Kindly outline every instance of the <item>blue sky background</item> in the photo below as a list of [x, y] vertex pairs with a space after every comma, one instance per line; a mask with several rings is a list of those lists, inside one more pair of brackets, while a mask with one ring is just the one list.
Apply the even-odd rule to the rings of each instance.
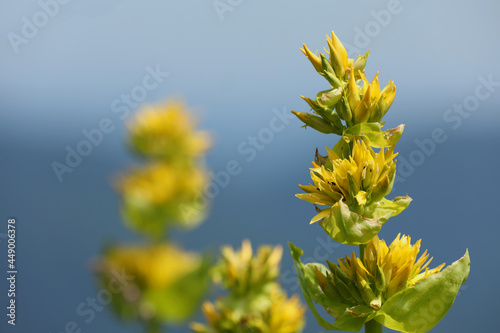
[[[215, 173], [224, 170], [228, 161], [238, 160], [243, 170], [216, 196], [209, 219], [194, 232], [177, 234], [178, 239], [187, 249], [216, 249], [223, 244], [239, 245], [242, 239], [250, 238], [255, 245], [296, 243], [309, 255], [327, 238], [320, 227], [307, 225], [314, 212], [312, 206], [293, 197], [300, 191], [296, 184], [309, 182], [308, 169], [316, 147], [332, 146], [339, 138], [300, 128], [300, 121], [282, 116], [284, 127], [270, 138], [252, 160], [237, 148], [269, 126], [276, 114], [309, 110], [299, 95], [312, 96], [328, 87], [299, 50], [303, 42], [313, 50], [326, 46], [325, 35], [333, 29], [354, 56], [371, 48], [366, 70], [370, 79], [378, 70], [383, 85], [392, 77], [398, 88], [397, 98], [385, 119], [389, 128], [405, 122], [406, 130], [397, 147], [400, 180], [392, 191], [395, 196], [409, 194], [414, 200], [409, 209], [383, 226], [381, 237], [391, 241], [399, 232], [423, 239], [422, 246], [434, 256], [435, 264], [454, 262], [469, 248], [472, 261], [472, 272], [450, 312], [432, 332], [494, 332], [496, 300], [500, 294], [498, 256], [498, 163], [500, 83], [498, 1], [295, 1], [233, 1], [232, 10], [219, 14], [211, 1], [188, 1], [76, 0], [50, 7], [53, 15], [45, 21], [40, 3], [50, 2], [3, 0], [0, 6], [0, 149], [1, 219], [18, 218], [18, 325], [13, 329], [1, 316], [0, 331], [59, 333], [70, 320], [78, 323], [83, 332], [139, 332], [139, 326], [123, 326], [105, 309], [89, 324], [75, 313], [76, 307], [97, 292], [88, 268], [107, 238], [130, 243], [138, 240], [120, 221], [117, 197], [109, 185], [113, 175], [135, 162], [124, 146], [124, 122], [116, 108], [125, 105], [119, 99], [141, 85], [150, 68], [169, 73], [139, 104], [163, 102], [171, 95], [184, 97], [202, 118], [200, 126], [211, 131], [217, 141], [206, 162]], [[82, 131], [94, 129], [105, 117], [111, 120], [114, 129], [60, 183], [50, 165], [55, 161], [64, 163], [67, 145], [73, 148], [84, 138]], [[298, 291], [290, 257], [286, 251], [283, 262], [283, 286], [291, 293]], [[418, 143], [431, 141], [433, 131], [440, 132], [441, 141], [425, 154]], [[351, 252], [351, 247], [335, 247], [330, 260]], [[0, 282], [0, 307], [6, 306], [6, 282]], [[305, 332], [322, 331], [311, 315]], [[22, 27], [35, 19], [39, 24], [37, 32]], [[6, 254], [6, 239], [0, 235], [0, 250]], [[27, 38], [13, 47], [12, 38]], [[6, 255], [2, 255], [1, 269], [5, 271]], [[0, 223], [0, 233], [6, 233], [6, 223]], [[466, 103], [461, 114], [455, 109]]]

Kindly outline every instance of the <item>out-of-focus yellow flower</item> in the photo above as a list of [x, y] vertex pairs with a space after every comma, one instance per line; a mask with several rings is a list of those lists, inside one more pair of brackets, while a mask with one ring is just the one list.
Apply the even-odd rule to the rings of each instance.
[[300, 302], [299, 297], [295, 295], [289, 298], [278, 287], [272, 290], [271, 299], [271, 305], [262, 311], [256, 311], [248, 313], [242, 313], [236, 309], [225, 307], [217, 301], [216, 305], [210, 302], [205, 302], [202, 309], [207, 322], [207, 326], [196, 322], [191, 324], [191, 328], [194, 332], [201, 333], [247, 332], [258, 333], [297, 333], [302, 332], [305, 322], [304, 318], [305, 308]]
[[190, 328], [195, 332], [204, 333], [243, 332], [262, 333], [301, 333], [304, 325], [305, 308], [300, 304], [299, 298], [295, 296], [288, 298], [277, 281], [282, 253], [282, 247], [260, 246], [255, 257], [250, 242], [246, 239], [242, 244], [241, 250], [236, 251], [230, 246], [222, 248], [222, 258], [219, 263], [214, 269], [212, 275], [215, 281], [228, 289], [228, 295], [223, 298], [219, 298], [215, 303], [205, 302], [203, 309], [207, 324], [193, 323]]
[[[180, 322], [186, 320], [198, 306], [208, 286], [208, 262], [196, 253], [186, 252], [176, 246], [166, 243], [156, 245], [146, 246], [120, 246], [110, 248], [98, 262], [97, 269], [102, 285], [113, 292], [113, 305], [119, 316], [124, 318], [137, 319], [147, 322], [152, 319], [169, 322]], [[115, 289], [119, 286], [119, 290]]]
[[[299, 185], [306, 193], [295, 195], [299, 198], [317, 205], [322, 205], [331, 207], [341, 200], [347, 204], [354, 211], [360, 211], [359, 207], [380, 201], [387, 194], [391, 191], [395, 175], [396, 165], [394, 158], [397, 154], [393, 153], [394, 146], [387, 150], [381, 149], [377, 154], [363, 141], [355, 140], [352, 155], [347, 158], [341, 158], [333, 151], [327, 148], [328, 152], [328, 158], [322, 166], [313, 161], [311, 171], [311, 175], [314, 185]], [[314, 223], [330, 214], [329, 209], [325, 209], [315, 216], [310, 223]]]
[[269, 319], [268, 330], [264, 330], [263, 332], [283, 333], [290, 333], [301, 332], [305, 323], [304, 317], [305, 311], [305, 307], [301, 304], [298, 296], [294, 294], [291, 298], [287, 298], [283, 292], [276, 291], [272, 298], [272, 302]]
[[152, 205], [164, 205], [168, 204], [172, 201], [177, 201], [181, 198], [191, 200], [196, 197], [203, 191], [203, 187], [209, 179], [204, 169], [191, 167], [181, 168], [177, 168], [165, 163], [154, 163], [142, 169], [136, 169], [121, 177], [118, 187], [125, 198], [131, 198]]
[[141, 169], [135, 169], [124, 175], [118, 181], [117, 186], [123, 198], [123, 212], [125, 219], [140, 231], [151, 234], [157, 237], [162, 235], [166, 227], [171, 224], [188, 227], [192, 227], [201, 221], [205, 214], [205, 208], [206, 204], [202, 195], [204, 188], [208, 181], [208, 176], [203, 168], [190, 165], [184, 167], [158, 162]]
[[249, 240], [244, 240], [240, 251], [236, 251], [230, 246], [222, 247], [222, 259], [218, 265], [214, 268], [213, 273], [215, 282], [223, 284], [227, 288], [235, 295], [244, 295], [250, 292], [260, 293], [269, 283], [273, 283], [279, 275], [279, 264], [281, 260], [283, 250], [281, 246], [272, 247], [270, 246], [260, 246], [254, 257], [252, 246]]
[[176, 100], [172, 100], [161, 106], [151, 106], [145, 107], [136, 114], [135, 118], [128, 125], [131, 134], [130, 139], [131, 146], [138, 152], [144, 155], [167, 160], [171, 163], [179, 162], [182, 163], [191, 163], [192, 159], [202, 156], [211, 145], [211, 140], [209, 136], [205, 131], [196, 131], [196, 123], [190, 114], [190, 111], [183, 102]]
[[138, 285], [143, 285], [149, 288], [160, 289], [170, 285], [188, 273], [197, 269], [202, 260], [198, 254], [185, 252], [176, 247], [166, 243], [150, 247], [128, 246], [112, 249], [101, 263], [109, 270], [114, 269], [118, 270], [123, 269], [130, 275], [134, 276]]

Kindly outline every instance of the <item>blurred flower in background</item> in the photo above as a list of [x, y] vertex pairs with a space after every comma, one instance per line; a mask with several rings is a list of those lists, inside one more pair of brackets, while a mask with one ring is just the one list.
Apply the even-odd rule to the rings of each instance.
[[122, 215], [124, 220], [134, 231], [147, 236], [150, 242], [139, 246], [131, 245], [109, 246], [98, 262], [96, 270], [101, 286], [109, 286], [119, 271], [131, 278], [118, 296], [113, 298], [113, 307], [120, 320], [138, 320], [143, 323], [147, 332], [160, 332], [163, 325], [186, 322], [198, 308], [209, 286], [209, 275], [210, 259], [202, 254], [191, 252], [186, 252], [168, 238], [170, 229], [175, 227], [192, 228], [202, 222], [206, 215], [206, 204], [202, 195], [203, 186], [209, 181], [203, 162], [204, 154], [211, 144], [207, 133], [196, 130], [195, 122], [185, 104], [180, 101], [170, 100], [165, 105], [144, 107], [137, 113], [134, 121], [129, 124], [129, 148], [144, 160], [144, 166], [135, 168], [121, 175], [118, 180], [116, 186], [122, 198]]
[[111, 247], [98, 262], [97, 269], [100, 275], [101, 286], [108, 286], [115, 277], [118, 272], [124, 272], [130, 279], [124, 287], [122, 291], [113, 298], [112, 304], [120, 318], [125, 320], [138, 319], [144, 322], [156, 321], [174, 323], [182, 322], [188, 319], [197, 308], [208, 286], [208, 261], [197, 253], [184, 251], [179, 247], [169, 243], [163, 243], [156, 245], [126, 245]]
[[300, 303], [299, 298], [295, 295], [289, 299], [277, 281], [279, 276], [279, 266], [282, 255], [282, 247], [261, 246], [254, 256], [250, 241], [244, 240], [240, 251], [236, 251], [231, 247], [223, 247], [222, 252], [222, 257], [218, 264], [213, 268], [212, 275], [214, 282], [222, 286], [228, 292], [226, 296], [217, 299], [215, 303], [207, 302], [203, 305], [203, 311], [207, 324], [194, 323], [190, 326], [194, 332], [205, 333], [240, 332], [271, 333], [291, 333], [302, 332], [305, 323], [304, 319], [305, 309]]
[[133, 151], [146, 157], [169, 161], [169, 163], [178, 164], [185, 164], [189, 165], [203, 157], [207, 150], [212, 144], [211, 138], [207, 132], [196, 130], [197, 122], [191, 114], [192, 111], [180, 100], [171, 100], [162, 105], [143, 107], [133, 120], [127, 124], [130, 132], [129, 143]]

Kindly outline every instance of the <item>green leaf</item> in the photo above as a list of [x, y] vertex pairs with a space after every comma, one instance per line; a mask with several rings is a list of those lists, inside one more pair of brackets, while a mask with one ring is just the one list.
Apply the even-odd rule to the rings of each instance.
[[374, 319], [383, 325], [391, 329], [406, 333], [422, 333], [427, 332], [431, 329], [443, 318], [454, 302], [460, 287], [467, 279], [470, 269], [470, 260], [468, 251], [464, 254], [466, 255], [439, 273], [430, 276], [422, 280], [413, 286], [399, 292], [387, 300], [380, 309]]
[[397, 215], [401, 212], [408, 207], [412, 200], [409, 196], [401, 196], [399, 197], [395, 197], [392, 201], [385, 198], [378, 202], [373, 203], [365, 208], [364, 216], [373, 219], [377, 219], [384, 224], [389, 218]]
[[[325, 266], [317, 263], [305, 265], [301, 264], [300, 257], [303, 253], [302, 250], [289, 242], [291, 253], [297, 273], [298, 278], [305, 300], [317, 321], [322, 327], [328, 330], [340, 330], [353, 332], [357, 332], [361, 329], [365, 322], [373, 317], [374, 312], [366, 307], [350, 307], [350, 305], [344, 303], [334, 302], [328, 299], [321, 289], [315, 277], [315, 266], [323, 273], [328, 272]], [[312, 301], [323, 306], [330, 314], [334, 314], [338, 317], [333, 324], [321, 317]]]
[[372, 123], [359, 123], [353, 126], [348, 128], [343, 134], [353, 140], [361, 138], [365, 140], [373, 147], [379, 148], [392, 146], [396, 144], [400, 138], [404, 130], [404, 124], [400, 125], [395, 128], [382, 131], [383, 124], [376, 122]]
[[320, 224], [328, 235], [338, 242], [343, 244], [354, 245], [364, 244], [370, 241], [380, 230], [382, 225], [391, 216], [386, 216], [371, 218], [364, 217], [351, 211], [347, 205], [341, 201], [340, 201], [331, 207], [331, 213], [320, 222]]
[[298, 248], [293, 244], [289, 242], [289, 245], [295, 268], [297, 273], [299, 284], [302, 290], [305, 300], [317, 321], [322, 327], [329, 330], [333, 330], [334, 326], [320, 316], [311, 300], [316, 298], [316, 294], [320, 292], [320, 288], [319, 285], [315, 285], [315, 275], [310, 274], [312, 270], [306, 270], [304, 265], [300, 262], [300, 257], [303, 253], [302, 249]]
[[308, 113], [293, 111], [291, 112], [298, 117], [305, 125], [310, 127], [324, 134], [337, 133], [340, 129], [335, 128], [334, 125], [320, 117]]

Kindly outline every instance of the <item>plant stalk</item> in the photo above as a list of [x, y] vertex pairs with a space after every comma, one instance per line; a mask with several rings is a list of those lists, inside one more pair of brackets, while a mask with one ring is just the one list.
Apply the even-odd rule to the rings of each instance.
[[159, 322], [157, 320], [153, 319], [146, 323], [146, 333], [161, 333], [161, 326]]

